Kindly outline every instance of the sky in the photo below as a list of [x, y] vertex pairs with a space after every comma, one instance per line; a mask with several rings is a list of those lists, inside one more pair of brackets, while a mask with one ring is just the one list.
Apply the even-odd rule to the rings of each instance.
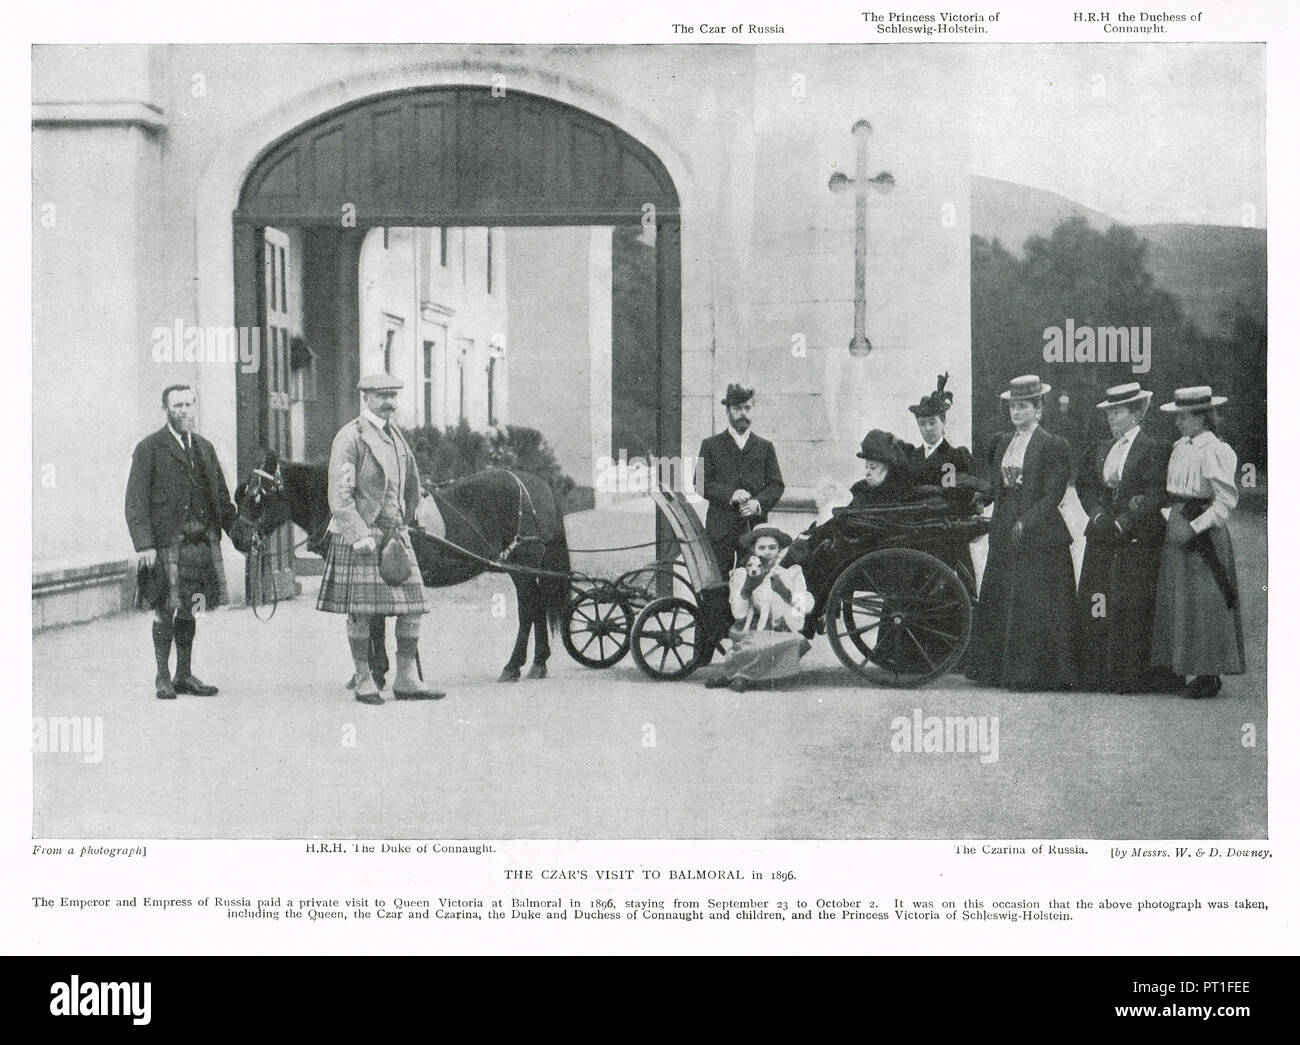
[[972, 172], [1053, 191], [1125, 223], [1178, 222], [1266, 226], [1265, 171], [1265, 53], [1261, 44], [1114, 44], [1054, 45], [1034, 44], [971, 47], [970, 152]]

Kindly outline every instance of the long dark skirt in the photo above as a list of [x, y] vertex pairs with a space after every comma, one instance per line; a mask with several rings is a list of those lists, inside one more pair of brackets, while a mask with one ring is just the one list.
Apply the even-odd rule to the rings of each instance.
[[1075, 586], [1072, 560], [1067, 546], [1014, 545], [1008, 529], [990, 532], [989, 552], [975, 614], [971, 648], [966, 659], [966, 675], [982, 684], [1032, 690], [1053, 690], [1071, 687], [1077, 680], [1075, 648], [1076, 636]]
[[1151, 636], [1161, 555], [1161, 544], [1088, 539], [1078, 587], [1080, 645], [1079, 650], [1080, 685], [1084, 687], [1105, 690], [1141, 690], [1163, 688], [1164, 677], [1150, 665]]
[[[1245, 653], [1239, 601], [1230, 609], [1204, 558], [1194, 549], [1166, 539], [1161, 558], [1151, 646], [1151, 663], [1158, 667], [1168, 667], [1181, 676], [1240, 674], [1245, 671]], [[1219, 561], [1224, 567], [1234, 592], [1238, 590], [1235, 561], [1231, 540], [1226, 527], [1216, 526], [1209, 530]]]

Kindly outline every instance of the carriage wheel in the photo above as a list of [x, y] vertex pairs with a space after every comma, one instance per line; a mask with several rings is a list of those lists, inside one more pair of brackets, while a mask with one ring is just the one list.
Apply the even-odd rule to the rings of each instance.
[[568, 603], [561, 636], [565, 648], [574, 659], [585, 666], [593, 668], [607, 668], [621, 660], [628, 653], [633, 615], [628, 603], [611, 589], [596, 588], [576, 593]]
[[668, 596], [651, 601], [638, 616], [632, 628], [631, 645], [633, 659], [641, 670], [655, 679], [671, 680], [684, 678], [696, 669], [696, 639], [699, 628], [699, 612], [696, 606], [683, 598]]
[[899, 687], [919, 686], [951, 670], [957, 664], [970, 638], [972, 610], [968, 592], [955, 572], [935, 557], [914, 549], [879, 549], [854, 561], [842, 571], [830, 590], [825, 613], [828, 637], [840, 661], [875, 684]]

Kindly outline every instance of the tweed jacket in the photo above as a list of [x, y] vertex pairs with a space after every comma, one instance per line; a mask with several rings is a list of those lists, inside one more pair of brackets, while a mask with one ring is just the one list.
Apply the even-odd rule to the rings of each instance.
[[386, 457], [383, 437], [365, 417], [361, 416], [349, 422], [338, 432], [332, 444], [328, 472], [328, 500], [332, 515], [328, 531], [341, 537], [351, 545], [371, 535], [370, 530], [382, 508], [386, 483], [391, 481], [397, 484], [403, 511], [402, 523], [409, 525], [414, 522], [420, 499], [420, 483], [415, 457], [397, 425], [390, 424], [397, 450], [398, 474], [388, 475], [383, 464]]

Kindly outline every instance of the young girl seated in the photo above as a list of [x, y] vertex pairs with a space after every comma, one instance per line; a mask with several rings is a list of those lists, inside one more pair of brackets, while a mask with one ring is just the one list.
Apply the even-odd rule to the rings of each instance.
[[791, 536], [774, 527], [761, 525], [740, 539], [741, 565], [730, 573], [730, 606], [736, 621], [731, 633], [732, 644], [719, 674], [706, 681], [706, 688], [727, 686], [740, 693], [757, 683], [795, 676], [800, 658], [811, 646], [800, 633], [813, 602], [800, 567], [781, 565], [782, 555], [792, 542]]

